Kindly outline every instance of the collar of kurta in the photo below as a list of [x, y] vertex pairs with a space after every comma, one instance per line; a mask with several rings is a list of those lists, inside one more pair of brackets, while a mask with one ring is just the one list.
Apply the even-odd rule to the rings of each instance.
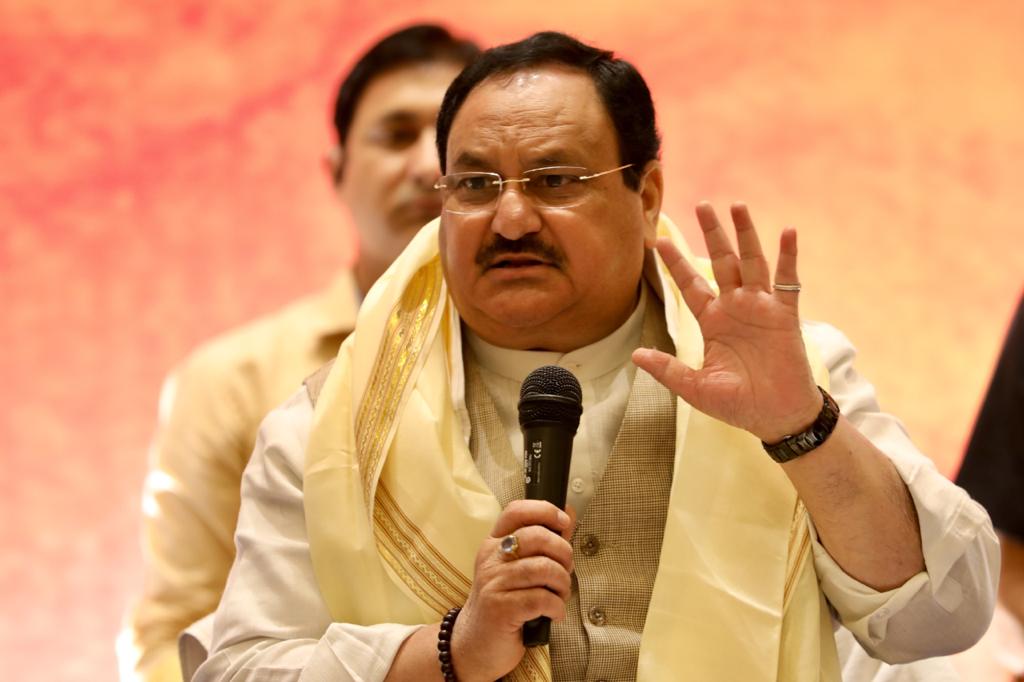
[[[311, 555], [319, 587], [335, 620], [357, 624], [437, 622], [450, 607], [464, 604], [470, 589], [476, 552], [502, 510], [477, 470], [468, 447], [468, 425], [455, 406], [464, 395], [461, 326], [440, 267], [437, 220], [426, 226], [368, 294], [359, 313], [355, 333], [345, 341], [317, 402], [304, 470], [304, 500]], [[806, 512], [781, 469], [766, 456], [755, 437], [706, 416], [678, 400], [674, 473], [659, 566], [642, 638], [638, 679], [838, 680], [839, 676], [829, 614], [814, 573]], [[701, 333], [664, 264], [651, 250], [645, 260], [645, 277], [663, 303], [666, 324], [682, 362], [699, 367], [704, 354]], [[507, 679], [550, 680], [547, 648], [533, 648]], [[658, 235], [671, 238], [710, 280], [708, 263], [693, 258], [676, 227], [662, 215]], [[811, 353], [817, 382], [827, 387], [827, 371]]]
[[311, 330], [322, 340], [335, 339], [349, 334], [355, 326], [360, 302], [360, 296], [353, 272], [346, 267], [332, 279], [327, 288], [317, 295], [314, 313], [309, 322]]
[[468, 329], [466, 325], [462, 325], [463, 343], [469, 346], [480, 366], [498, 375], [521, 384], [533, 370], [545, 364], [554, 365], [558, 364], [571, 369], [581, 382], [590, 381], [619, 369], [628, 362], [640, 336], [647, 299], [647, 287], [641, 286], [637, 303], [629, 317], [617, 328], [605, 337], [578, 349], [568, 352], [507, 349], [488, 343]]

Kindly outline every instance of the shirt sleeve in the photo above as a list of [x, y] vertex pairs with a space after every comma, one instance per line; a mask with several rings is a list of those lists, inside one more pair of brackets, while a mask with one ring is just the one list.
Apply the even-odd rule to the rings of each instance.
[[841, 679], [849, 681], [869, 682], [963, 682], [955, 667], [951, 657], [936, 657], [920, 660], [907, 664], [890, 665], [870, 656], [853, 637], [849, 630], [840, 627], [835, 633], [836, 646], [841, 666]]
[[953, 653], [970, 647], [985, 633], [995, 604], [999, 557], [998, 542], [986, 512], [963, 491], [939, 473], [932, 462], [917, 450], [896, 418], [881, 411], [872, 385], [853, 369], [855, 349], [842, 333], [826, 324], [810, 323], [804, 325], [807, 339], [817, 346], [830, 373], [830, 391], [846, 418], [892, 461], [911, 494], [919, 521], [925, 570], [892, 591], [878, 592], [847, 575], [820, 544], [812, 526], [812, 552], [823, 591], [841, 622], [871, 655], [890, 664]]
[[238, 434], [254, 432], [258, 417], [252, 417], [231, 400], [233, 389], [223, 370], [201, 354], [190, 358], [168, 377], [161, 392], [157, 428], [149, 455], [149, 470], [144, 484], [142, 505], [143, 555], [145, 578], [143, 594], [128, 614], [126, 636], [127, 647], [119, 650], [123, 665], [134, 670], [140, 679], [152, 682], [181, 680], [176, 644], [179, 633], [194, 621], [215, 610], [233, 558], [233, 533], [239, 505], [239, 484], [248, 446], [239, 441]]
[[224, 681], [279, 682], [287, 680], [383, 681], [400, 646], [420, 626], [392, 624], [365, 626], [334, 622], [318, 589], [311, 560], [303, 507], [302, 472], [306, 445], [312, 425], [313, 408], [304, 388], [267, 416], [260, 429], [257, 443], [242, 480], [242, 500], [236, 535], [236, 558], [214, 620], [213, 648], [209, 659], [199, 668], [194, 679], [200, 682]]

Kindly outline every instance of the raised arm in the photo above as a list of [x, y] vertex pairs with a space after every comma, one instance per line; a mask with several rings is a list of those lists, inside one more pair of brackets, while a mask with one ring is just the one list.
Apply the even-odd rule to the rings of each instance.
[[[636, 350], [633, 360], [696, 409], [749, 432], [768, 444], [809, 429], [822, 410], [823, 398], [814, 383], [801, 333], [798, 306], [797, 244], [795, 230], [787, 229], [782, 235], [774, 285], [753, 224], [744, 205], [731, 208], [739, 249], [738, 255], [710, 206], [702, 203], [697, 210], [719, 289], [717, 294], [668, 240], [659, 240], [658, 249], [702, 331], [706, 351], [701, 368], [688, 368], [672, 356], [649, 349]], [[824, 545], [847, 574], [878, 591], [896, 587], [924, 569], [919, 530], [911, 497], [891, 461], [841, 415], [830, 436], [814, 450], [781, 465], [810, 513]]]

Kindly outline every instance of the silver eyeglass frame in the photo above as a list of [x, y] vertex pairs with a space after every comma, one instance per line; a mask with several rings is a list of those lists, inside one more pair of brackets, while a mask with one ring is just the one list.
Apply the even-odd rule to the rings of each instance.
[[[526, 170], [523, 177], [517, 178], [503, 178], [499, 173], [486, 171], [471, 171], [447, 174], [438, 179], [433, 188], [442, 192], [443, 202], [442, 211], [459, 215], [474, 215], [490, 213], [496, 210], [506, 185], [513, 183], [527, 184], [532, 179], [526, 175], [548, 170], [559, 169], [572, 169], [587, 170], [580, 166], [547, 166]], [[489, 176], [496, 178], [492, 183], [498, 186], [498, 191], [493, 201], [486, 207], [469, 211], [448, 209], [445, 205], [443, 190], [447, 189], [445, 179], [462, 175]], [[627, 169], [635, 164], [629, 163], [611, 169], [578, 177], [578, 181], [586, 181]], [[527, 195], [533, 205], [540, 210], [560, 210], [574, 208], [585, 201], [585, 196], [581, 198], [579, 202], [561, 206], [548, 206], [536, 203], [532, 195]]]

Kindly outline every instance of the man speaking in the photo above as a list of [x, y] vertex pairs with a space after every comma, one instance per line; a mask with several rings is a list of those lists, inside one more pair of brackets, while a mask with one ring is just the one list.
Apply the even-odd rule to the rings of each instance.
[[[437, 123], [443, 217], [423, 230], [368, 295], [339, 357], [266, 419], [244, 479], [236, 558], [215, 622], [215, 650], [196, 679], [517, 680], [550, 679], [839, 680], [833, 623], [848, 627], [871, 655], [894, 663], [965, 649], [983, 633], [991, 614], [999, 551], [986, 513], [917, 452], [894, 418], [879, 411], [871, 386], [852, 369], [853, 350], [839, 331], [799, 320], [796, 233], [784, 232], [773, 275], [745, 206], [732, 207], [737, 249], [708, 204], [697, 208], [711, 262], [692, 258], [674, 225], [660, 213], [663, 183], [653, 105], [647, 86], [631, 64], [561, 34], [545, 33], [487, 51], [462, 72], [447, 91]], [[533, 369], [549, 363], [569, 369], [581, 383], [583, 412], [572, 449], [567, 510], [525, 496], [517, 408], [521, 382]], [[550, 646], [524, 647], [522, 625], [541, 616], [552, 619]]]

